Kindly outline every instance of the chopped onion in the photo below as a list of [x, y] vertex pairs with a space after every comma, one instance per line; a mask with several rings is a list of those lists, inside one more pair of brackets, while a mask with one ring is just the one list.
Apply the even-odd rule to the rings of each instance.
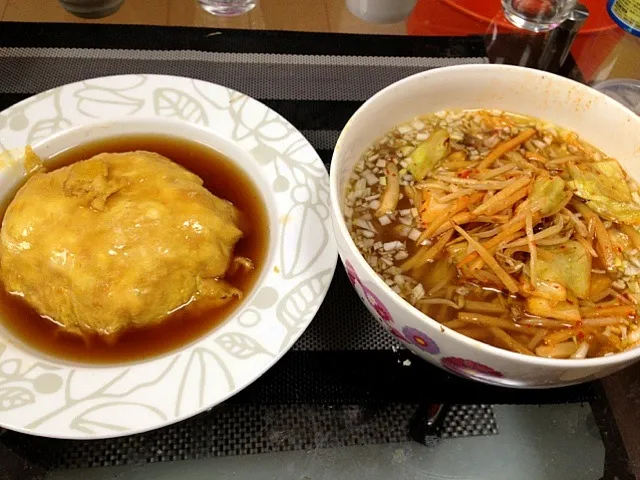
[[425, 291], [423, 285], [419, 282], [412, 290], [410, 296], [411, 294], [411, 297], [412, 303], [416, 303], [419, 300], [425, 295]]
[[403, 260], [407, 258], [408, 258], [409, 254], [407, 251], [403, 250], [401, 251], [400, 251], [393, 257], [397, 260]]
[[408, 217], [401, 217], [397, 219], [399, 222], [405, 225], [410, 226], [412, 222], [412, 219]]
[[402, 216], [406, 216], [410, 215], [411, 211], [411, 209], [402, 209], [397, 212]]
[[353, 208], [346, 206], [344, 208], [344, 214], [346, 218], [352, 218], [353, 214]]
[[409, 232], [408, 237], [410, 240], [415, 241], [420, 237], [421, 233], [420, 231], [414, 228]]
[[378, 159], [375, 165], [377, 166], [375, 167], [379, 167], [381, 168], [385, 167], [386, 163], [387, 162], [383, 159]]
[[588, 352], [590, 347], [589, 343], [585, 342], [582, 342], [578, 347], [574, 354], [570, 356], [572, 357], [571, 358], [577, 359], [581, 359], [586, 358]]
[[394, 233], [400, 236], [406, 237], [410, 234], [411, 228], [405, 225], [397, 225], [397, 226], [393, 228]]
[[356, 198], [361, 198], [364, 194], [364, 193], [366, 186], [366, 181], [364, 178], [360, 178], [356, 183], [354, 189], [354, 193]]
[[353, 220], [353, 224], [363, 229], [370, 230], [371, 230], [370, 225], [368, 221], [361, 218], [356, 218], [358, 219]]
[[386, 274], [393, 275], [393, 276], [401, 274], [401, 272], [400, 268], [396, 266], [391, 266], [393, 267], [389, 267], [385, 272]]
[[418, 119], [416, 119], [411, 123], [412, 127], [416, 130], [423, 130], [426, 126], [423, 122]]
[[393, 241], [389, 242], [385, 242], [383, 247], [385, 251], [394, 251], [403, 248], [403, 243], [399, 241]]
[[380, 260], [388, 266], [392, 266], [393, 265], [393, 261], [389, 259], [385, 258], [381, 258]]
[[373, 210], [377, 210], [380, 206], [380, 201], [378, 200], [374, 200], [370, 202], [369, 207], [369, 208]]
[[368, 171], [363, 172], [362, 176], [366, 181], [369, 186], [374, 185], [378, 183], [379, 181], [378, 177], [375, 174], [369, 170], [366, 170]]
[[382, 226], [385, 226], [391, 224], [391, 219], [387, 216], [389, 215], [384, 215], [380, 217], [379, 216], [378, 220]]
[[546, 148], [547, 144], [543, 141], [537, 139], [533, 139], [531, 142], [539, 149], [543, 149]]
[[401, 125], [397, 127], [398, 132], [403, 135], [404, 135], [412, 131], [412, 127], [408, 125], [404, 124], [406, 125]]

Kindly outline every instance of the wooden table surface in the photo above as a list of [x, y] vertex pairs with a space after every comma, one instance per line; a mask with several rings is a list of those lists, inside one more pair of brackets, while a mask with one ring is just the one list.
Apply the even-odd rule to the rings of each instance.
[[0, 0], [0, 20], [5, 21], [99, 23], [161, 25], [178, 26], [194, 26], [220, 28], [233, 28], [331, 32], [385, 34], [406, 34], [405, 22], [383, 25], [368, 23], [358, 19], [348, 11], [343, 0], [258, 0], [258, 4], [250, 13], [236, 17], [221, 17], [212, 15], [202, 10], [195, 0], [126, 0], [118, 12], [106, 18], [95, 20], [87, 20], [76, 17], [63, 9], [57, 0]]

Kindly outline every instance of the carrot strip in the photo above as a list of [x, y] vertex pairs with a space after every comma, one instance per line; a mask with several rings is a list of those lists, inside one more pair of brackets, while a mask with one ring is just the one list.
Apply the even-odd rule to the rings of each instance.
[[[469, 212], [461, 212], [455, 215], [435, 231], [433, 234], [434, 237], [453, 229], [453, 222], [457, 224], [463, 224], [471, 222], [475, 217]], [[426, 237], [417, 239], [417, 243], [420, 243], [427, 238]], [[420, 236], [423, 237], [423, 235]]]
[[527, 186], [511, 195], [503, 201], [487, 209], [485, 213], [487, 215], [493, 215], [501, 211], [510, 207], [523, 198], [528, 195], [529, 191], [529, 187]]
[[496, 303], [477, 301], [466, 300], [464, 305], [464, 309], [476, 312], [489, 313], [505, 313], [506, 309], [502, 306]]
[[460, 320], [454, 320], [447, 322], [443, 322], [443, 325], [449, 327], [447, 328], [455, 329], [464, 328], [462, 327], [468, 326], [467, 323]]
[[593, 318], [584, 318], [582, 322], [584, 326], [597, 327], [603, 327], [617, 325], [628, 325], [628, 319], [621, 317], [597, 317]]
[[533, 333], [538, 331], [538, 328], [519, 325], [506, 318], [501, 318], [482, 314], [467, 312], [458, 312], [458, 320], [467, 323], [488, 327], [498, 327], [504, 330]]
[[527, 176], [523, 176], [511, 184], [500, 191], [495, 195], [475, 209], [473, 212], [475, 215], [486, 214], [490, 215], [499, 211], [507, 207], [498, 208], [494, 208], [503, 204], [505, 200], [526, 186], [531, 182], [531, 178]]
[[516, 164], [509, 164], [502, 167], [484, 171], [483, 173], [479, 174], [475, 177], [479, 180], [487, 180], [493, 178], [516, 168]]
[[544, 345], [538, 346], [535, 350], [536, 355], [544, 357], [553, 358], [567, 358], [574, 354], [577, 349], [577, 345], [573, 342], [562, 342], [564, 343], [559, 343], [552, 346]]
[[426, 224], [428, 221], [428, 215], [427, 215], [432, 196], [430, 192], [426, 189], [423, 189], [421, 194], [422, 196], [422, 202], [420, 208], [420, 216], [423, 224]]
[[615, 252], [610, 237], [599, 216], [595, 213], [586, 205], [578, 201], [573, 201], [572, 203], [577, 210], [592, 224], [595, 232], [595, 236], [597, 243], [597, 248], [599, 255], [607, 269], [610, 270], [614, 269], [615, 265]]
[[416, 253], [404, 263], [400, 267], [401, 272], [405, 272], [413, 268], [416, 268], [423, 265], [434, 258], [439, 253], [443, 250], [453, 233], [451, 230], [441, 236], [435, 244], [431, 246], [424, 246]]
[[387, 185], [382, 195], [379, 208], [375, 212], [375, 217], [380, 217], [389, 213], [396, 209], [398, 201], [399, 201], [400, 187], [399, 173], [396, 164], [392, 162], [388, 162], [385, 169]]
[[483, 327], [478, 327], [474, 328], [461, 328], [457, 330], [457, 332], [474, 339], [482, 341], [485, 341], [491, 338], [491, 332]]
[[511, 293], [517, 293], [519, 289], [516, 282], [498, 263], [494, 258], [481, 244], [471, 237], [468, 233], [458, 226], [454, 224], [454, 229], [469, 242], [469, 243], [489, 267], [505, 285]]
[[546, 336], [547, 332], [549, 332], [545, 329], [542, 330], [540, 330], [532, 337], [527, 346], [532, 352], [536, 347], [542, 340], [544, 336]]
[[[524, 217], [516, 221], [512, 221], [502, 226], [502, 231], [492, 238], [483, 244], [482, 244], [484, 248], [490, 251], [506, 240], [508, 240], [512, 235], [525, 227], [526, 220]], [[472, 252], [460, 261], [457, 266], [460, 267], [478, 258], [477, 252]]]
[[577, 336], [584, 331], [580, 328], [570, 328], [563, 330], [554, 332], [547, 335], [543, 338], [543, 342], [548, 345], [553, 344], [559, 343]]
[[498, 341], [502, 343], [509, 349], [518, 353], [529, 355], [533, 355], [533, 352], [526, 347], [522, 345], [503, 330], [497, 327], [489, 327], [491, 332]]
[[532, 128], [527, 128], [515, 137], [499, 144], [482, 160], [477, 169], [488, 169], [492, 164], [506, 153], [513, 150], [536, 134], [536, 130]]
[[582, 317], [598, 318], [601, 317], [622, 317], [631, 318], [636, 316], [636, 307], [633, 305], [621, 305], [619, 306], [595, 307], [586, 307], [579, 309]]
[[549, 161], [549, 159], [542, 155], [538, 153], [534, 152], [525, 152], [524, 157], [529, 160], [534, 160], [543, 163], [545, 163]]
[[428, 226], [421, 236], [424, 235], [426, 239], [431, 238], [436, 231], [441, 226], [446, 222], [453, 216], [461, 211], [466, 209], [470, 202], [470, 196], [464, 196], [459, 198], [453, 206], [441, 213], [439, 217]]

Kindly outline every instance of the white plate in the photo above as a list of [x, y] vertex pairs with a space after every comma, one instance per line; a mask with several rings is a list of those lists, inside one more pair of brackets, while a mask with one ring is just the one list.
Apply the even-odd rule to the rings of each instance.
[[[73, 138], [92, 138], [130, 130], [144, 131], [149, 125], [187, 137], [212, 138], [209, 143], [225, 152], [240, 147], [246, 160], [241, 166], [257, 181], [267, 203], [272, 233], [267, 264], [257, 285], [231, 317], [202, 338], [179, 351], [146, 361], [114, 366], [90, 366], [51, 359], [21, 344], [0, 328], [0, 425], [10, 429], [42, 436], [79, 439], [105, 438], [141, 432], [174, 423], [206, 410], [232, 396], [258, 378], [288, 350], [313, 319], [327, 291], [334, 272], [337, 256], [329, 215], [329, 187], [326, 169], [310, 144], [290, 123], [258, 101], [225, 87], [186, 78], [152, 75], [125, 75], [88, 80], [53, 89], [20, 102], [0, 114], [0, 152], [31, 145], [41, 154], [56, 148]], [[20, 167], [5, 156], [0, 171], [0, 196], [21, 178]]]

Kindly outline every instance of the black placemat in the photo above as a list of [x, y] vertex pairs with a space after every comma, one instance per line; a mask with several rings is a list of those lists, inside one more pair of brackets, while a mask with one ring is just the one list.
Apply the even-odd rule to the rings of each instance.
[[[514, 390], [484, 385], [454, 377], [414, 357], [376, 324], [351, 288], [343, 268], [339, 264], [329, 292], [315, 320], [291, 351], [258, 381], [211, 412], [160, 430], [121, 439], [86, 442], [53, 441], [5, 431], [0, 441], [35, 465], [54, 468], [160, 461], [209, 455], [245, 454], [316, 446], [320, 437], [326, 446], [407, 440], [408, 422], [418, 404], [443, 403], [455, 405], [443, 421], [442, 436], [489, 435], [499, 432], [489, 405], [499, 403], [540, 404], [595, 401], [594, 388], [591, 384], [552, 390]], [[434, 67], [465, 63], [487, 63], [482, 37], [424, 38], [124, 26], [2, 23], [0, 27], [0, 110], [47, 88], [91, 77], [124, 73], [158, 73], [188, 76], [230, 86], [253, 96], [288, 118], [307, 136], [328, 166], [333, 145], [341, 128], [361, 103], [381, 88], [405, 76]]]

